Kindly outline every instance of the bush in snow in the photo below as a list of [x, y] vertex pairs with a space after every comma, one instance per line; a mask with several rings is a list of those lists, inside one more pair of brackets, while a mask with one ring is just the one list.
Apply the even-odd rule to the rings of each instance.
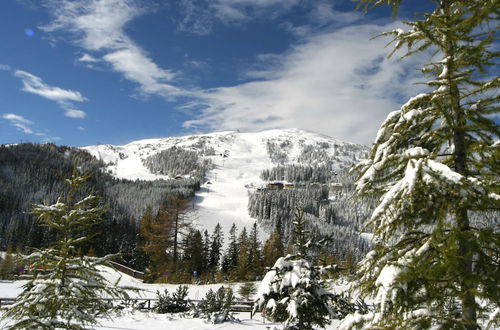
[[171, 296], [167, 289], [164, 290], [164, 295], [157, 291], [158, 302], [154, 305], [154, 311], [158, 313], [180, 313], [188, 311], [188, 300], [186, 300], [188, 293], [188, 286], [179, 286], [175, 292]]
[[215, 324], [222, 323], [229, 320], [235, 320], [230, 310], [230, 308], [234, 301], [234, 295], [232, 289], [221, 286], [215, 293], [211, 288], [207, 293], [204, 299], [198, 305], [192, 304], [190, 307], [192, 316], [197, 317], [204, 318]]
[[304, 259], [289, 255], [278, 259], [273, 267], [265, 276], [259, 287], [255, 309], [260, 310], [271, 320], [284, 323], [284, 329], [312, 329], [316, 325], [322, 327], [330, 323], [330, 318], [342, 318], [353, 309], [351, 305], [342, 298], [327, 291], [323, 286], [318, 268], [313, 266]]
[[85, 232], [90, 232], [92, 227], [99, 222], [102, 211], [98, 206], [98, 199], [91, 195], [79, 201], [74, 202], [74, 196], [78, 187], [86, 180], [81, 177], [73, 176], [69, 182], [71, 189], [65, 201], [61, 197], [54, 205], [35, 205], [32, 212], [38, 215], [38, 220], [57, 233], [58, 240], [45, 250], [39, 250], [24, 258], [24, 262], [28, 265], [33, 273], [32, 277], [23, 287], [23, 291], [17, 298], [16, 303], [3, 314], [1, 318], [12, 320], [7, 329], [83, 329], [88, 325], [92, 325], [97, 323], [96, 317], [106, 315], [112, 310], [112, 306], [107, 302], [99, 299], [103, 297], [118, 298], [127, 298], [126, 291], [107, 281], [98, 267], [107, 265], [112, 255], [101, 258], [79, 256], [79, 248], [90, 238], [81, 234]]
[[257, 290], [256, 291], [255, 283], [251, 282], [244, 282], [240, 287], [238, 291], [239, 295], [242, 296], [245, 300], [249, 300], [251, 296], [255, 294]]

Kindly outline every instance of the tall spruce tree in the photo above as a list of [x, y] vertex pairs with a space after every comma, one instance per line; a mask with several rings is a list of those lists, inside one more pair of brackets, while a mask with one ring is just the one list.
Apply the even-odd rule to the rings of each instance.
[[229, 273], [237, 266], [239, 249], [238, 245], [237, 232], [237, 228], [234, 222], [231, 227], [229, 232], [228, 245], [226, 252], [225, 252], [222, 264], [222, 271], [225, 273]]
[[248, 250], [247, 261], [248, 269], [250, 273], [248, 276], [250, 280], [254, 280], [262, 275], [262, 260], [261, 243], [258, 237], [257, 223], [255, 222], [252, 227], [252, 229], [248, 238]]
[[249, 244], [247, 232], [246, 227], [244, 227], [241, 232], [238, 239], [238, 258], [237, 265], [234, 271], [235, 277], [239, 280], [247, 280], [248, 272], [248, 256]]
[[82, 235], [82, 233], [91, 232], [91, 228], [99, 223], [102, 211], [98, 204], [97, 196], [90, 195], [76, 202], [76, 192], [86, 178], [79, 176], [73, 176], [68, 182], [71, 188], [66, 198], [59, 198], [56, 204], [48, 205], [34, 205], [32, 212], [37, 215], [40, 222], [56, 233], [56, 241], [49, 247], [43, 250], [37, 250], [23, 260], [29, 267], [33, 273], [33, 277], [23, 286], [23, 292], [17, 296], [16, 303], [3, 314], [2, 318], [12, 320], [6, 328], [11, 329], [84, 329], [88, 326], [96, 324], [98, 316], [108, 315], [113, 308], [107, 302], [100, 299], [104, 297], [111, 298], [126, 298], [127, 294], [123, 289], [107, 281], [98, 267], [109, 265], [109, 261], [112, 255], [100, 258], [83, 256], [79, 254], [81, 245], [88, 241], [91, 237]]
[[[427, 78], [428, 92], [413, 97], [397, 111], [390, 113], [381, 127], [371, 151], [369, 159], [358, 165], [357, 193], [361, 196], [381, 196], [379, 205], [374, 211], [368, 224], [374, 229], [376, 246], [360, 264], [358, 289], [375, 298], [375, 312], [348, 320], [349, 327], [358, 326], [384, 328], [444, 328], [477, 329], [479, 312], [500, 307], [500, 293], [498, 289], [499, 267], [499, 227], [470, 222], [472, 216], [480, 217], [499, 209], [498, 123], [493, 119], [498, 113], [498, 91], [500, 80], [491, 67], [497, 64], [498, 52], [493, 43], [498, 37], [498, 17], [500, 6], [499, 0], [434, 0], [435, 8], [432, 12], [422, 14], [413, 21], [405, 22], [408, 30], [398, 29], [384, 34], [392, 37], [397, 51], [407, 46], [406, 57], [429, 49], [435, 52], [434, 59], [420, 70]], [[397, 10], [402, 0], [357, 0], [368, 8], [374, 5], [387, 4]]]
[[208, 263], [208, 269], [215, 272], [218, 270], [219, 264], [221, 257], [223, 242], [223, 235], [222, 228], [218, 222], [212, 234], [210, 241], [210, 251]]
[[186, 238], [186, 242], [183, 256], [183, 260], [185, 271], [194, 276], [198, 277], [205, 271], [204, 266], [203, 253], [203, 240], [201, 232], [197, 230], [192, 229]]

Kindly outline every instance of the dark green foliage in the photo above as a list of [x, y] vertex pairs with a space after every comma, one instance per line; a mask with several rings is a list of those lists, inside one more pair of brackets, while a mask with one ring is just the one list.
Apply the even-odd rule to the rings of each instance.
[[198, 230], [191, 230], [185, 239], [184, 245], [184, 249], [182, 262], [184, 271], [188, 274], [192, 276], [197, 280], [201, 275], [206, 272], [206, 262], [203, 258], [204, 253], [203, 242], [203, 238], [201, 232]]
[[47, 200], [54, 200], [59, 196], [67, 194], [68, 190], [64, 180], [76, 169], [91, 174], [87, 185], [77, 196], [82, 197], [91, 192], [95, 192], [102, 197], [101, 200], [104, 207], [103, 222], [99, 224], [98, 235], [81, 247], [85, 253], [91, 250], [98, 255], [109, 253], [123, 252], [124, 263], [138, 269], [144, 269], [145, 264], [141, 260], [141, 253], [137, 246], [138, 221], [150, 206], [153, 214], [157, 213], [162, 202], [174, 196], [181, 198], [190, 198], [199, 187], [199, 180], [194, 179], [145, 181], [135, 181], [119, 180], [102, 171], [104, 164], [83, 150], [50, 144], [26, 144], [0, 146], [0, 249], [6, 250], [7, 246], [24, 247], [46, 247], [54, 237], [54, 232], [35, 222], [34, 217], [29, 211], [33, 203], [41, 203]]
[[238, 291], [238, 294], [243, 297], [246, 301], [250, 300], [250, 297], [254, 295], [257, 291], [257, 290], [256, 286], [254, 282], [244, 282], [240, 287]]
[[229, 242], [227, 250], [224, 255], [221, 267], [221, 271], [225, 273], [229, 273], [237, 266], [238, 262], [239, 246], [237, 238], [237, 226], [233, 223], [230, 229], [229, 234]]
[[161, 314], [168, 313], [185, 313], [188, 309], [188, 301], [186, 298], [188, 294], [188, 286], [179, 286], [175, 292], [171, 296], [167, 289], [165, 289], [163, 294], [157, 291], [157, 295], [158, 301], [155, 305], [153, 309], [156, 312]]
[[253, 223], [252, 229], [248, 238], [248, 253], [246, 257], [246, 261], [248, 270], [248, 274], [245, 278], [251, 280], [255, 280], [260, 279], [263, 271], [262, 258], [261, 243], [258, 237], [257, 223]]
[[223, 236], [222, 228], [218, 222], [215, 228], [210, 239], [210, 249], [209, 251], [207, 268], [212, 271], [216, 271], [219, 266], [219, 263], [221, 258], [223, 242]]
[[[270, 231], [280, 222], [282, 241], [287, 242], [292, 236], [292, 224], [295, 210], [300, 207], [304, 212], [304, 217], [308, 219], [311, 235], [317, 240], [329, 235], [333, 235], [333, 239], [326, 247], [326, 252], [337, 255], [342, 261], [350, 250], [355, 261], [360, 260], [369, 251], [370, 243], [360, 232], [370, 232], [371, 228], [363, 226], [365, 222], [374, 208], [375, 200], [371, 198], [357, 200], [353, 199], [354, 191], [354, 176], [348, 173], [342, 168], [354, 163], [356, 159], [362, 159], [367, 152], [367, 148], [362, 146], [346, 144], [326, 145], [329, 143], [319, 143], [315, 145], [303, 145], [300, 158], [303, 163], [282, 165], [266, 170], [261, 173], [262, 178], [271, 182], [284, 180], [293, 184], [291, 188], [278, 190], [266, 189], [259, 189], [251, 194], [248, 203], [249, 213], [252, 217], [257, 218], [260, 225]], [[266, 262], [269, 267], [276, 259]]]
[[191, 310], [192, 316], [197, 317], [204, 318], [215, 324], [234, 319], [230, 310], [230, 308], [234, 301], [234, 295], [232, 289], [222, 286], [215, 292], [211, 289], [208, 291], [204, 299], [197, 305], [191, 306]]

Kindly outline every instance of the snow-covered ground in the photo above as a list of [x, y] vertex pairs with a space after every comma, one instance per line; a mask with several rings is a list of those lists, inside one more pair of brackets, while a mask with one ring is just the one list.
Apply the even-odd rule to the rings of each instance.
[[[251, 320], [250, 313], [237, 313], [233, 315], [240, 321], [228, 322], [221, 324], [212, 324], [202, 319], [192, 318], [184, 318], [179, 315], [171, 314], [159, 314], [151, 312], [126, 309], [116, 314], [110, 319], [100, 319], [100, 325], [94, 329], [125, 330], [147, 330], [166, 329], [175, 330], [180, 329], [184, 330], [197, 329], [216, 329], [237, 330], [242, 329], [261, 330], [268, 329], [273, 325], [281, 328], [279, 324], [264, 319], [260, 314], [254, 315]], [[146, 298], [156, 298], [156, 291], [162, 292], [167, 289], [171, 292], [175, 290], [178, 286], [173, 284], [147, 284], [127, 275], [110, 268], [103, 268], [106, 277], [110, 283], [114, 283], [118, 278], [120, 286], [133, 286], [142, 290], [140, 293], [133, 293], [130, 295]], [[0, 281], [0, 298], [15, 298], [22, 290], [22, 285], [27, 281]], [[189, 285], [189, 299], [200, 299], [204, 298], [209, 289], [216, 290], [224, 284], [201, 285]], [[240, 283], [230, 283], [229, 285], [237, 295]], [[334, 320], [331, 325], [326, 328], [327, 330], [337, 329], [339, 321]], [[345, 284], [341, 284], [332, 288], [337, 291], [345, 288]], [[0, 323], [0, 329], [7, 325], [5, 323]]]

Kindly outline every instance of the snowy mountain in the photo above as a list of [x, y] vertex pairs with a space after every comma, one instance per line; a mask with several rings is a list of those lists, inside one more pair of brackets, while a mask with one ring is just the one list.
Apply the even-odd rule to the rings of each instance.
[[[184, 170], [189, 161], [178, 167], [162, 167], [158, 162], [186, 159], [203, 163], [204, 175], [201, 188], [196, 194], [195, 204], [197, 223], [200, 227], [211, 231], [218, 221], [227, 232], [233, 222], [240, 227], [249, 227], [257, 220], [249, 215], [248, 208], [250, 195], [267, 186], [272, 180], [268, 177], [264, 180], [263, 171], [295, 166], [320, 169], [333, 179], [321, 183], [325, 185], [336, 184], [335, 174], [344, 172], [359, 160], [367, 157], [368, 147], [339, 141], [330, 137], [298, 129], [285, 130], [271, 130], [254, 133], [243, 133], [232, 131], [190, 136], [151, 139], [136, 141], [121, 146], [105, 145], [88, 146], [83, 148], [106, 164], [105, 170], [118, 178], [133, 180], [151, 180], [187, 177], [191, 175]], [[189, 152], [196, 153], [199, 158], [192, 160]], [[278, 181], [284, 181], [284, 175]], [[308, 184], [314, 183], [309, 180]]]

